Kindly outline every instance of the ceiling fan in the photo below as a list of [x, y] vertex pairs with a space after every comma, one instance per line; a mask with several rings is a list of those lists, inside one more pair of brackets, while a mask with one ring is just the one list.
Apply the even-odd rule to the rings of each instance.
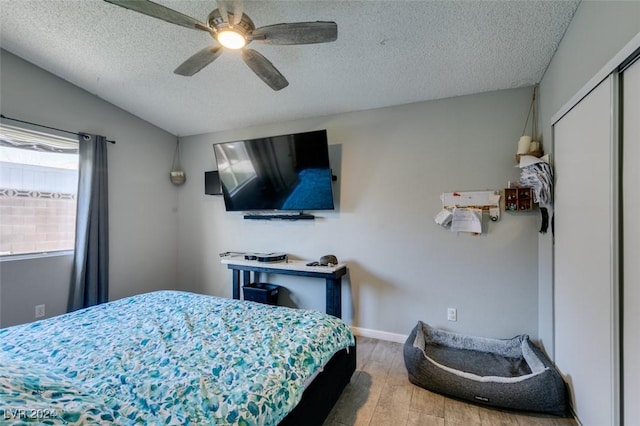
[[271, 62], [258, 52], [245, 46], [254, 41], [267, 44], [282, 45], [309, 44], [331, 42], [337, 40], [337, 23], [324, 21], [308, 22], [284, 23], [255, 28], [253, 21], [243, 12], [240, 2], [236, 1], [229, 5], [222, 0], [218, 0], [218, 8], [210, 12], [206, 24], [174, 10], [148, 0], [105, 0], [106, 2], [184, 27], [208, 32], [219, 44], [207, 47], [197, 52], [174, 70], [174, 73], [185, 76], [192, 76], [219, 57], [225, 49], [242, 50], [242, 59], [264, 82], [274, 90], [281, 90], [289, 84], [285, 77], [279, 72]]

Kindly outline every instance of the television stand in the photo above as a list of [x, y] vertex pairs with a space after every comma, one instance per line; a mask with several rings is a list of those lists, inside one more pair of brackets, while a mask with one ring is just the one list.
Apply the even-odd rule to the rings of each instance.
[[[220, 259], [222, 263], [227, 265], [228, 269], [232, 270], [232, 283], [233, 287], [232, 294], [234, 299], [240, 299], [241, 281], [241, 276], [240, 272], [242, 272], [242, 284], [248, 284], [252, 282], [259, 282], [259, 273], [265, 273], [300, 276], [304, 277], [325, 278], [326, 297], [325, 308], [326, 313], [341, 319], [342, 303], [341, 286], [342, 282], [342, 278], [347, 272], [347, 266], [343, 263], [333, 266], [308, 266], [306, 261], [296, 260], [290, 260], [282, 262], [274, 262], [268, 263], [251, 260], [245, 260], [244, 257], [237, 257], [231, 256]], [[251, 280], [250, 272], [254, 272], [254, 280]]]
[[250, 214], [244, 215], [244, 220], [293, 220], [291, 221], [300, 220], [314, 220], [315, 216], [310, 214], [306, 214], [302, 212], [296, 214], [269, 214], [265, 215], [261, 214]]

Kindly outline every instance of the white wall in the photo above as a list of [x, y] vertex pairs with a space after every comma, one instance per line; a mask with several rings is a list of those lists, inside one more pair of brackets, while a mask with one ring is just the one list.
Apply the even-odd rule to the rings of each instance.
[[[343, 289], [343, 318], [353, 325], [367, 329], [407, 335], [418, 320], [466, 333], [496, 337], [511, 337], [522, 332], [537, 337], [537, 241], [538, 213], [504, 214], [500, 222], [488, 224], [486, 236], [457, 235], [434, 224], [433, 218], [442, 206], [439, 197], [443, 191], [500, 189], [518, 178], [520, 172], [514, 168], [516, 145], [530, 104], [531, 88], [526, 88], [289, 122], [184, 138], [183, 165], [190, 177], [179, 193], [179, 279], [181, 288], [231, 297], [231, 272], [220, 264], [218, 253], [228, 251], [282, 251], [303, 259], [316, 259], [329, 252], [348, 263], [350, 272]], [[241, 213], [226, 213], [222, 197], [204, 195], [204, 171], [216, 169], [212, 143], [269, 135], [312, 130], [327, 128], [332, 166], [338, 179], [335, 185], [338, 206], [335, 212], [317, 213], [320, 218], [314, 222], [272, 222], [243, 220]], [[298, 306], [324, 310], [324, 284], [310, 279], [273, 276], [270, 281], [287, 286]], [[446, 322], [446, 307], [458, 308], [458, 322]]]
[[[568, 29], [540, 84], [540, 128], [543, 132], [542, 140], [546, 152], [553, 152], [551, 132], [551, 117], [566, 103], [620, 50], [640, 31], [640, 1], [582, 1], [578, 8]], [[539, 268], [539, 327], [540, 339], [548, 354], [553, 357], [553, 244], [551, 232], [539, 237], [538, 257], [540, 261]]]
[[[109, 174], [110, 240], [110, 300], [152, 290], [175, 287], [177, 256], [177, 188], [173, 187], [168, 178], [175, 146], [174, 136], [3, 50], [0, 59], [1, 72], [0, 89], [2, 113], [7, 116], [63, 129], [101, 134], [118, 142], [108, 147]], [[2, 308], [1, 327], [34, 319], [34, 305], [46, 303], [48, 316], [65, 312], [69, 278], [64, 276], [70, 268], [68, 255], [45, 261], [40, 259], [0, 262], [0, 304]], [[57, 298], [48, 297], [53, 285]], [[52, 269], [51, 262], [63, 262]]]

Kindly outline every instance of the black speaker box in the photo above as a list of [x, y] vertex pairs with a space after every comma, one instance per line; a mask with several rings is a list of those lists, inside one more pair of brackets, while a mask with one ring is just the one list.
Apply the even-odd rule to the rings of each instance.
[[222, 195], [222, 189], [219, 177], [218, 171], [206, 171], [205, 174], [205, 194], [210, 195]]

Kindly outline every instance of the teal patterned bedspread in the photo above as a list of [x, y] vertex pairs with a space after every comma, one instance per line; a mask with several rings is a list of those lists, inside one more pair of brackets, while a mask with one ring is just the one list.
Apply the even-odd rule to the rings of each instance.
[[158, 291], [119, 300], [53, 318], [0, 330], [0, 424], [146, 424], [198, 425], [202, 424], [275, 425], [299, 402], [306, 382], [338, 351], [354, 344], [354, 338], [348, 326], [341, 320], [320, 312], [272, 306], [176, 291]]

